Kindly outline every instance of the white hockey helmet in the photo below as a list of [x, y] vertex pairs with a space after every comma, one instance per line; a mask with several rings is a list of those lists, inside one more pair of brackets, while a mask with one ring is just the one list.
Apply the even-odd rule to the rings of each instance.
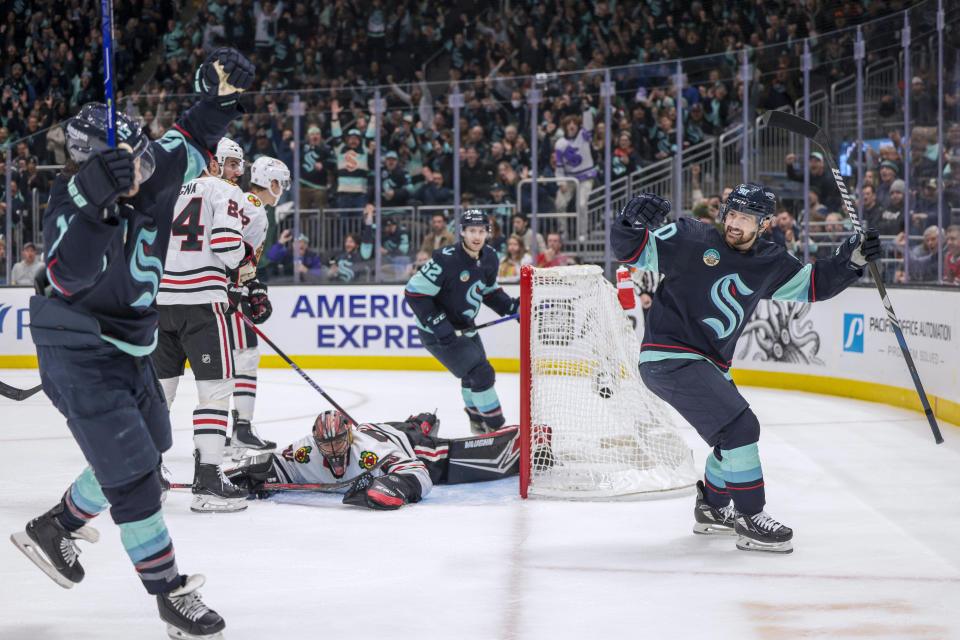
[[[265, 156], [261, 156], [255, 160], [251, 166], [251, 170], [250, 183], [268, 189], [275, 197], [279, 198], [282, 193], [290, 187], [290, 172], [286, 165], [278, 159]], [[272, 181], [275, 180], [280, 184], [280, 193], [275, 193], [272, 189]]]
[[244, 153], [242, 148], [236, 142], [224, 137], [219, 140], [215, 154], [216, 159], [221, 168], [221, 178], [223, 171], [223, 166], [228, 158], [237, 158], [239, 161], [239, 168], [241, 175], [244, 170]]

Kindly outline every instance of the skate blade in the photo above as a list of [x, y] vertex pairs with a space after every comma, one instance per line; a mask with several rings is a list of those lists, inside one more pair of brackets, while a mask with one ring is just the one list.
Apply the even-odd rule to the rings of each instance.
[[168, 623], [167, 626], [167, 631], [168, 637], [174, 640], [223, 640], [224, 636], [222, 632], [216, 632], [212, 634], [202, 635], [196, 635], [188, 633]]
[[737, 535], [736, 534], [735, 530], [731, 527], [710, 523], [704, 523], [696, 522], [693, 527], [693, 533], [700, 535], [729, 536]]
[[199, 513], [221, 513], [236, 512], [244, 510], [248, 507], [246, 498], [225, 499], [206, 495], [195, 495], [190, 508], [192, 512]]
[[736, 545], [738, 549], [746, 551], [755, 551], [773, 553], [787, 554], [793, 552], [792, 540], [782, 542], [766, 543], [751, 539], [741, 535], [738, 539]]
[[11, 534], [10, 539], [17, 548], [29, 559], [49, 577], [60, 586], [67, 589], [71, 588], [76, 584], [59, 573], [33, 541], [24, 531]]

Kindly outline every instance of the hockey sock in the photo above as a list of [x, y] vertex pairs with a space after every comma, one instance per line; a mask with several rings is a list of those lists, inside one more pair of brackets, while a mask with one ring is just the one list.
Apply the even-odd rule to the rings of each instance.
[[199, 402], [193, 413], [194, 441], [195, 448], [200, 451], [200, 463], [218, 465], [222, 462], [228, 421], [229, 398], [235, 388], [232, 378], [223, 380], [207, 380], [197, 381]]
[[765, 503], [764, 485], [757, 443], [754, 443], [728, 450], [721, 450], [721, 464], [724, 481], [738, 511], [747, 515], [751, 515], [761, 512]]
[[716, 451], [711, 451], [707, 457], [705, 466], [704, 483], [707, 489], [705, 496], [706, 501], [711, 505], [715, 507], [721, 508], [730, 503], [730, 495], [728, 491], [724, 480], [721, 460], [717, 456]]
[[65, 508], [56, 516], [61, 525], [68, 531], [75, 531], [81, 528], [91, 520], [109, 507], [109, 502], [104, 495], [91, 467], [87, 466], [72, 484], [62, 499]]
[[467, 411], [478, 421], [482, 420], [482, 418], [473, 399], [473, 392], [467, 387], [461, 387], [461, 394]]
[[503, 426], [505, 421], [503, 416], [499, 399], [493, 386], [482, 391], [471, 390], [473, 402], [482, 419], [487, 427], [495, 430]]
[[256, 398], [257, 381], [256, 370], [249, 372], [237, 373], [234, 377], [234, 389], [233, 394], [234, 406], [237, 412], [238, 418], [243, 420], [252, 421]]
[[174, 549], [162, 515], [162, 511], [158, 510], [147, 518], [133, 522], [119, 524], [122, 542], [147, 591], [151, 594], [165, 593], [181, 585], [175, 558]]

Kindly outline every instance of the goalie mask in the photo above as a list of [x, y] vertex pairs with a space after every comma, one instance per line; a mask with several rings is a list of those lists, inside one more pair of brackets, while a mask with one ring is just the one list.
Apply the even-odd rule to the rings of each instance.
[[339, 478], [344, 475], [352, 442], [352, 428], [347, 418], [339, 412], [334, 410], [327, 410], [318, 415], [313, 426], [312, 434], [319, 450], [328, 464], [334, 476]]
[[[286, 165], [278, 159], [262, 156], [255, 160], [251, 166], [250, 173], [250, 183], [267, 189], [274, 197], [279, 198], [285, 190], [289, 189], [290, 185], [290, 172]], [[272, 180], [277, 180], [280, 190], [279, 192], [275, 192], [272, 187]]]

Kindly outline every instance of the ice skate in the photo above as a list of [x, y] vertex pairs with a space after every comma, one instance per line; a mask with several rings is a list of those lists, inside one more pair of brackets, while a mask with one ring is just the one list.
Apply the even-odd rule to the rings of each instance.
[[711, 535], [735, 535], [734, 525], [737, 512], [735, 506], [731, 503], [721, 508], [717, 508], [708, 503], [705, 498], [706, 489], [703, 481], [697, 481], [696, 486], [697, 495], [694, 513], [695, 521], [693, 529], [694, 534]]
[[483, 435], [491, 431], [485, 424], [478, 414], [473, 413], [469, 409], [465, 407], [464, 410], [468, 417], [470, 430], [473, 435]]
[[60, 586], [70, 588], [84, 578], [84, 570], [77, 559], [80, 553], [74, 540], [84, 540], [94, 544], [99, 538], [99, 532], [89, 525], [73, 532], [67, 531], [55, 517], [63, 510], [62, 502], [48, 512], [30, 521], [23, 532], [14, 533], [10, 537], [12, 542], [35, 564]]
[[760, 551], [778, 553], [789, 553], [793, 552], [792, 539], [793, 531], [767, 514], [764, 510], [754, 515], [738, 514], [735, 519], [735, 531], [738, 536], [737, 545], [738, 549], [750, 551]]
[[191, 640], [195, 639], [210, 640], [222, 639], [225, 622], [219, 614], [205, 605], [197, 591], [205, 583], [205, 577], [199, 573], [185, 578], [182, 586], [167, 593], [157, 595], [158, 609], [162, 620], [167, 623], [167, 632], [169, 637], [176, 640]]
[[200, 462], [199, 452], [195, 452], [195, 472], [192, 490], [194, 497], [190, 510], [198, 513], [209, 512], [232, 512], [247, 509], [246, 500], [248, 493], [245, 489], [236, 486], [227, 479], [218, 465], [210, 464], [204, 464]]
[[226, 440], [226, 451], [235, 460], [242, 459], [248, 451], [257, 453], [268, 452], [276, 449], [276, 443], [259, 437], [250, 421], [238, 418], [234, 410], [232, 436]]

